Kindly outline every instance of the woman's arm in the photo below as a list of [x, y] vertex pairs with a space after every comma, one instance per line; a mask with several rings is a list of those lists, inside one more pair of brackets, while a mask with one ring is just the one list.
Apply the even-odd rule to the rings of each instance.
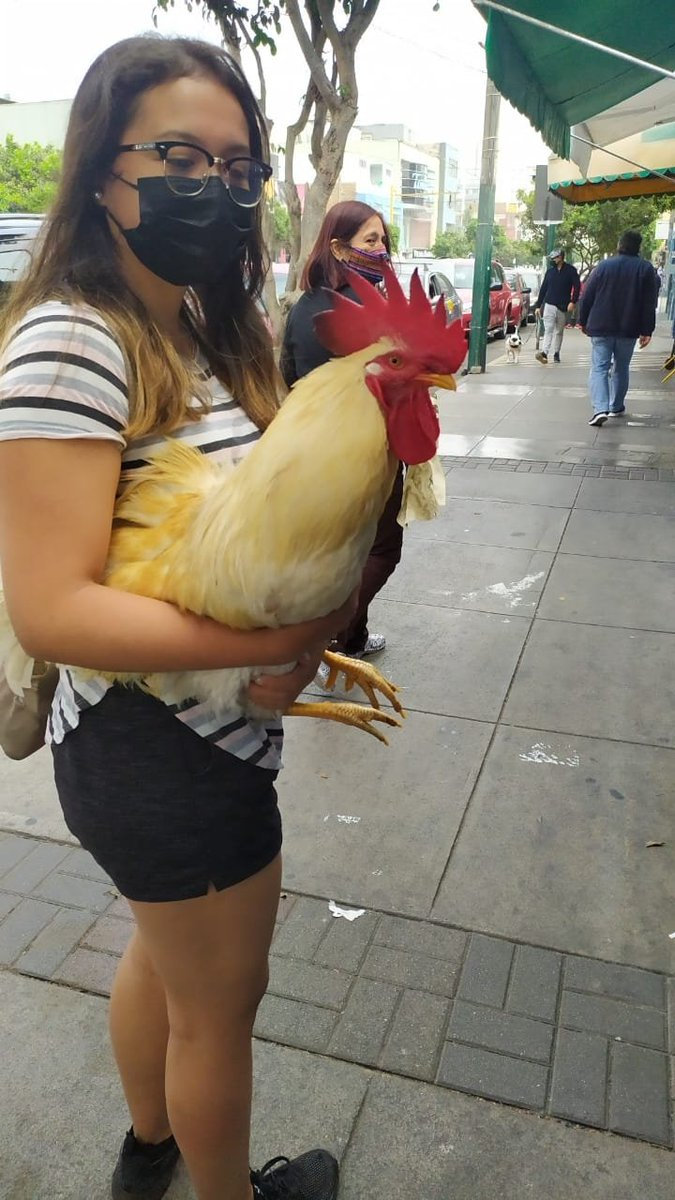
[[208, 618], [182, 612], [173, 605], [102, 586], [120, 467], [120, 447], [113, 441], [76, 439], [57, 440], [22, 439], [0, 442], [0, 556], [3, 584], [12, 625], [24, 649], [35, 658], [114, 672], [147, 673], [163, 671], [284, 664], [325, 643], [335, 634], [352, 602], [328, 617], [279, 630], [239, 631], [226, 628]]

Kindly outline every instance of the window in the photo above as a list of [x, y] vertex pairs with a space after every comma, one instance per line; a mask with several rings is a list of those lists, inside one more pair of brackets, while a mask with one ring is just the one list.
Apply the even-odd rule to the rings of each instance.
[[502, 269], [497, 263], [492, 262], [491, 286], [497, 285], [501, 288], [504, 287], [504, 274]]
[[373, 186], [382, 186], [383, 180], [383, 169], [382, 164], [371, 164], [370, 169], [370, 181]]

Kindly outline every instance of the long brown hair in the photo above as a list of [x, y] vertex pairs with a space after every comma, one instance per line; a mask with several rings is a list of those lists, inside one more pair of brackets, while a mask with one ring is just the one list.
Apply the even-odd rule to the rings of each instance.
[[389, 229], [381, 214], [377, 210], [366, 204], [359, 201], [345, 201], [336, 204], [329, 209], [325, 216], [315, 244], [307, 260], [301, 279], [300, 286], [305, 291], [320, 287], [335, 290], [347, 284], [348, 280], [344, 265], [332, 254], [331, 243], [335, 239], [348, 244], [364, 223], [374, 216], [379, 217], [384, 227], [384, 242], [387, 252], [391, 255], [391, 246]]
[[[169, 339], [164, 335], [122, 277], [116, 245], [104, 212], [94, 197], [117, 157], [119, 144], [143, 93], [160, 84], [187, 76], [211, 76], [238, 100], [247, 121], [252, 157], [268, 159], [269, 151], [265, 122], [242, 71], [224, 50], [202, 41], [150, 34], [122, 40], [102, 53], [89, 68], [73, 102], [64, 148], [62, 176], [57, 198], [45, 222], [29, 273], [16, 287], [2, 314], [0, 341], [6, 340], [28, 309], [49, 299], [90, 303], [107, 320], [120, 341], [130, 369], [130, 420], [126, 436], [137, 437], [150, 432], [169, 433], [186, 420], [199, 419], [209, 404], [205, 396], [197, 409], [191, 403], [195, 390], [194, 379]], [[259, 428], [266, 428], [278, 407], [278, 385], [271, 341], [258, 305], [268, 264], [258, 207], [253, 235], [221, 284], [197, 287], [186, 295], [182, 315], [203, 348], [212, 371], [225, 384]]]

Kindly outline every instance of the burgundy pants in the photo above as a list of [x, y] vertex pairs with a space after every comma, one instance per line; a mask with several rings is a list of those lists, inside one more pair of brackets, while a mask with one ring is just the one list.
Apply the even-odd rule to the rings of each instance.
[[368, 636], [368, 609], [371, 602], [384, 585], [400, 561], [402, 548], [403, 529], [396, 520], [401, 506], [403, 490], [403, 467], [399, 466], [392, 492], [378, 524], [375, 540], [365, 566], [359, 595], [358, 610], [350, 625], [339, 634], [332, 645], [333, 649], [350, 654], [360, 653], [365, 647]]

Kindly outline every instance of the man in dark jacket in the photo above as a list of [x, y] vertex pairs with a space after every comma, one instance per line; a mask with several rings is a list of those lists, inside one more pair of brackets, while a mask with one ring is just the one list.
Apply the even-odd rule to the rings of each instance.
[[536, 304], [535, 314], [538, 320], [543, 315], [544, 327], [543, 348], [535, 354], [535, 358], [544, 365], [548, 363], [550, 354], [553, 348], [553, 361], [560, 364], [560, 353], [567, 316], [573, 312], [580, 293], [580, 279], [575, 267], [565, 261], [564, 251], [560, 248], [555, 248], [550, 255], [551, 265], [545, 275]]
[[582, 295], [579, 317], [580, 328], [592, 339], [591, 369], [589, 376], [589, 390], [594, 412], [588, 424], [601, 427], [609, 417], [621, 417], [625, 412], [625, 399], [629, 383], [629, 367], [637, 339], [642, 349], [649, 344], [655, 325], [656, 291], [656, 276], [651, 263], [639, 256], [642, 238], [637, 231], [627, 231], [620, 238], [617, 255], [600, 263], [592, 273]]

